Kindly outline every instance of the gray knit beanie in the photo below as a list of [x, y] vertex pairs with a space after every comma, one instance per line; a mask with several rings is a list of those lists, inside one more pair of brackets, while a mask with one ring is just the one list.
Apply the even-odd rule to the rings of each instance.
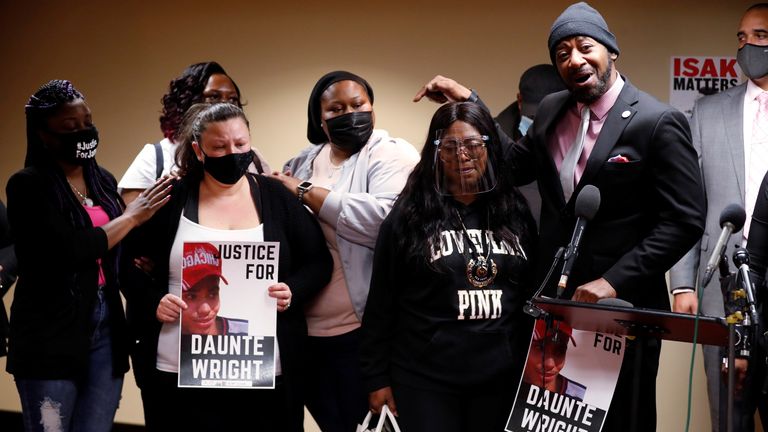
[[548, 45], [551, 61], [555, 64], [554, 55], [554, 51], [557, 43], [566, 38], [577, 36], [588, 36], [605, 46], [609, 52], [614, 53], [618, 55], [620, 52], [615, 35], [611, 33], [606, 22], [599, 12], [584, 2], [579, 2], [568, 7], [555, 21], [552, 25], [548, 41]]

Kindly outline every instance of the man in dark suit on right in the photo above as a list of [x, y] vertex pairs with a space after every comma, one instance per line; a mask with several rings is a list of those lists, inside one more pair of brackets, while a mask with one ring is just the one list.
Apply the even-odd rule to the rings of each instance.
[[[683, 114], [636, 88], [616, 70], [614, 62], [619, 56], [618, 42], [599, 13], [584, 2], [569, 6], [553, 23], [548, 42], [550, 56], [568, 90], [550, 95], [541, 102], [535, 119], [525, 138], [515, 145], [508, 143], [517, 181], [522, 184], [537, 178], [542, 198], [541, 228], [538, 251], [539, 279], [543, 279], [557, 249], [568, 244], [575, 223], [574, 204], [580, 191], [587, 183], [596, 186], [602, 192], [600, 209], [587, 228], [564, 295], [574, 301], [591, 302], [615, 297], [628, 301], [638, 307], [669, 310], [665, 272], [677, 262], [701, 236], [704, 226], [705, 203], [700, 172], [687, 121]], [[616, 388], [603, 431], [651, 431], [656, 429], [655, 385], [661, 342], [656, 339], [640, 339], [629, 342]], [[437, 101], [478, 101], [476, 93], [448, 78], [437, 76], [417, 93], [415, 101], [424, 96]], [[633, 379], [639, 376], [639, 403], [633, 404]], [[633, 360], [640, 344], [643, 356], [638, 371]], [[554, 294], [557, 280], [550, 280], [548, 294]]]

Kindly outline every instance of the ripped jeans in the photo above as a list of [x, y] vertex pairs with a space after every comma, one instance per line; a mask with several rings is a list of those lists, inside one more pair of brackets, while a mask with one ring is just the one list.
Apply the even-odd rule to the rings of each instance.
[[26, 432], [36, 431], [45, 432], [108, 432], [112, 430], [113, 421], [120, 399], [124, 376], [113, 377], [111, 338], [109, 324], [109, 312], [104, 293], [99, 290], [91, 321], [91, 348], [87, 376], [77, 380], [56, 380], [16, 379], [16, 385], [21, 399], [24, 428]]

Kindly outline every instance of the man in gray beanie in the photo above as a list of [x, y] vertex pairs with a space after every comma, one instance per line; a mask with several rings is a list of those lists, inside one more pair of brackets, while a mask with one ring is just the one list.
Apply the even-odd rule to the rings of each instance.
[[[564, 287], [557, 287], [557, 277], [547, 281], [545, 295], [592, 303], [605, 298], [621, 298], [637, 307], [670, 310], [665, 274], [699, 239], [704, 229], [705, 202], [696, 152], [692, 146], [689, 125], [683, 114], [635, 87], [617, 72], [614, 64], [620, 52], [617, 40], [600, 14], [585, 2], [570, 5], [553, 23], [547, 45], [550, 57], [568, 90], [548, 95], [540, 103], [535, 120], [521, 140], [504, 142], [518, 185], [537, 179], [542, 199], [540, 234], [537, 255], [539, 282], [543, 281], [558, 249], [569, 244], [576, 220], [575, 201], [584, 185], [593, 185], [599, 189], [601, 197], [599, 210], [588, 226], [580, 244], [580, 250]], [[652, 431], [656, 429], [655, 384], [662, 341], [652, 338], [639, 338], [628, 343], [623, 364], [603, 431]], [[466, 101], [482, 103], [476, 92], [448, 78], [437, 76], [416, 93], [415, 102], [425, 96], [434, 101]]]
[[556, 20], [553, 24], [551, 30], [548, 40], [548, 46], [552, 62], [555, 63], [554, 54], [555, 45], [562, 40], [574, 36], [588, 36], [601, 44], [611, 53], [618, 55], [620, 53], [615, 35], [611, 33], [606, 22], [600, 14], [593, 8], [583, 1], [569, 6]]

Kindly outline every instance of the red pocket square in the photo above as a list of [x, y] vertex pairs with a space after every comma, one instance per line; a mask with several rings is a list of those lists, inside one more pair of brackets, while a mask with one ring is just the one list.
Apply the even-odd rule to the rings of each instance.
[[630, 162], [629, 158], [620, 154], [617, 155], [612, 157], [610, 157], [607, 161], [607, 162], [614, 163], [626, 163]]

